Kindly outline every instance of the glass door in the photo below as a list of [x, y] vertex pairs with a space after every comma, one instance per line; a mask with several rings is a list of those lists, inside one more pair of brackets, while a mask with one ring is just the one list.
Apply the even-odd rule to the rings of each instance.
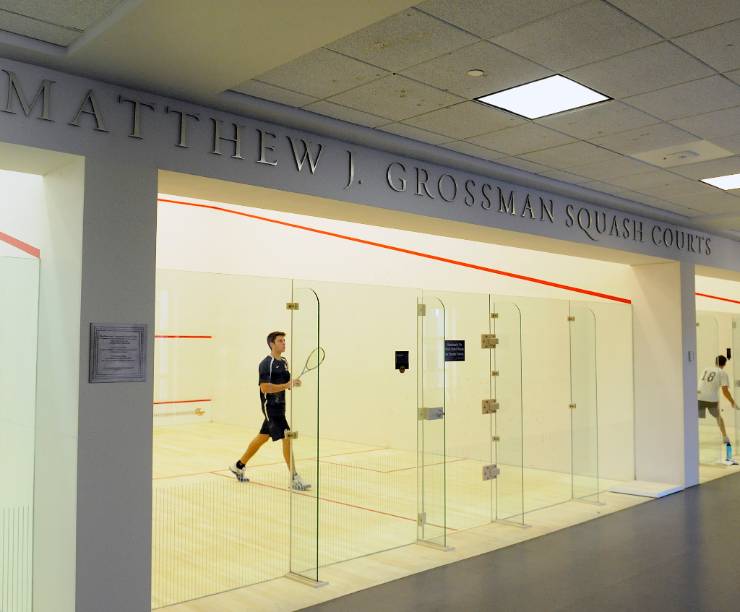
[[596, 365], [596, 321], [594, 313], [586, 304], [571, 301], [569, 318], [570, 350], [570, 385], [571, 401], [570, 405], [571, 423], [571, 482], [573, 499], [584, 501], [599, 502], [598, 410]]
[[501, 521], [505, 520], [524, 525], [524, 453], [523, 430], [522, 374], [521, 311], [515, 303], [496, 300], [492, 296], [492, 330], [497, 341], [493, 354], [492, 370], [493, 396], [498, 405], [494, 417], [494, 428], [495, 434], [493, 438], [494, 460], [499, 470], [495, 483], [496, 506], [495, 511], [495, 519]]
[[445, 426], [446, 389], [445, 334], [445, 305], [439, 298], [424, 294], [417, 311], [418, 351], [418, 395], [417, 463], [418, 495], [417, 539], [421, 543], [446, 548], [446, 433]]
[[292, 298], [287, 307], [291, 313], [291, 331], [289, 339], [290, 369], [295, 386], [290, 393], [290, 421], [291, 430], [286, 437], [290, 444], [291, 462], [288, 485], [290, 492], [290, 530], [289, 577], [311, 584], [319, 584], [318, 570], [319, 564], [319, 456], [320, 377], [322, 364], [325, 356], [320, 341], [320, 304], [318, 296], [312, 288], [303, 285], [298, 281], [293, 281]]

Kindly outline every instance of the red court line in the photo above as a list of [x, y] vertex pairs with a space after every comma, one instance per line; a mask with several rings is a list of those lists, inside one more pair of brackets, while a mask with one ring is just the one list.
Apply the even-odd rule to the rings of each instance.
[[431, 254], [359, 238], [270, 218], [216, 206], [162, 198], [158, 198], [158, 202], [208, 209], [271, 223], [279, 225], [375, 247], [449, 264], [547, 286], [627, 304], [632, 304], [630, 299], [545, 280], [539, 278], [522, 275], [471, 263], [447, 258]]
[[[416, 523], [416, 519], [361, 506], [324, 497], [319, 497], [318, 500], [367, 511]], [[286, 488], [280, 487], [250, 480], [248, 484], [252, 484], [288, 493], [291, 491]], [[211, 472], [212, 474], [235, 480], [233, 476], [219, 472]], [[314, 497], [314, 495], [307, 493], [298, 493], [296, 494], [308, 497]], [[429, 523], [430, 525], [441, 528], [440, 525]], [[446, 527], [451, 531], [457, 531], [457, 529]]]
[[[367, 471], [371, 471], [382, 474], [387, 474], [415, 469], [417, 469], [417, 466], [387, 470], [383, 470], [350, 464], [346, 464], [322, 460], [320, 458], [319, 462], [338, 466]], [[424, 467], [429, 467], [457, 462], [461, 461], [465, 461], [465, 459], [455, 459], [450, 461], [427, 464]]]
[[40, 249], [33, 246], [5, 233], [0, 232], [0, 241], [8, 244], [36, 258], [40, 258]]
[[732, 303], [736, 304], [740, 304], [740, 300], [736, 300], [708, 294], [701, 293], [697, 292], [696, 295], [697, 296], [703, 297], [716, 300]]
[[[330, 455], [324, 455], [324, 457], [335, 457], [354, 454], [377, 451], [378, 450], [386, 450], [386, 447], [378, 447], [362, 450], [352, 451]], [[169, 476], [153, 477], [152, 480], [171, 479], [176, 478], [201, 475], [215, 473], [214, 471], [206, 471], [204, 472], [185, 474], [180, 474]], [[255, 469], [257, 468], [284, 464], [284, 460], [270, 463], [250, 465], [250, 469]], [[315, 460], [315, 456], [307, 459], [310, 460]]]
[[161, 401], [157, 401], [153, 402], [153, 405], [174, 404], [200, 403], [205, 402], [211, 402], [211, 399], [192, 399], [190, 400], [183, 400]]
[[212, 339], [214, 336], [206, 335], [169, 335], [159, 334], [154, 337], [160, 339]]

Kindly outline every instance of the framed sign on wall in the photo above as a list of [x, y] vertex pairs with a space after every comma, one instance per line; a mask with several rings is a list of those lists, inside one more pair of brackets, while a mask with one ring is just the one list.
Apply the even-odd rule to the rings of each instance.
[[124, 324], [90, 323], [90, 334], [89, 383], [130, 382], [145, 382], [147, 367], [147, 324]]

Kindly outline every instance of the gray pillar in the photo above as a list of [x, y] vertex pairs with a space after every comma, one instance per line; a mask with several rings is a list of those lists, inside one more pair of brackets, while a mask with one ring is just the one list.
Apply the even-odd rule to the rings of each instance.
[[672, 262], [633, 267], [635, 287], [633, 292], [635, 393], [635, 436], [636, 470], [638, 480], [689, 486], [698, 484], [698, 428], [696, 403], [695, 322], [694, 268], [692, 264]]
[[[86, 159], [84, 203], [79, 416], [78, 425], [76, 612], [145, 612], [150, 610], [151, 552], [152, 392], [155, 274], [157, 172], [153, 166], [108, 157]], [[91, 322], [120, 323], [145, 323], [149, 325], [149, 372], [147, 382], [88, 384], [89, 326]]]

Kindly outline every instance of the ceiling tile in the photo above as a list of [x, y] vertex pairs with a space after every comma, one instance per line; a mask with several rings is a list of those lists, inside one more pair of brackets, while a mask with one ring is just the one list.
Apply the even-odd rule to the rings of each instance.
[[488, 38], [514, 29], [580, 3], [584, 0], [498, 0], [494, 2], [490, 0], [429, 0], [417, 6], [418, 8], [477, 35], [483, 38]]
[[258, 80], [317, 98], [325, 98], [387, 75], [386, 71], [326, 49], [318, 49], [293, 61], [258, 76]]
[[687, 177], [696, 179], [711, 178], [731, 174], [740, 173], [740, 156], [736, 156], [705, 162], [677, 167], [672, 171]]
[[736, 134], [712, 139], [712, 142], [719, 146], [729, 150], [734, 154], [740, 154], [740, 134]]
[[510, 155], [515, 155], [547, 148], [573, 141], [573, 138], [533, 123], [526, 123], [521, 125], [468, 139], [472, 143], [506, 153]]
[[656, 189], [661, 190], [672, 187], [685, 187], [695, 182], [690, 179], [676, 175], [665, 170], [653, 170], [637, 174], [611, 178], [605, 182], [639, 192], [650, 194]]
[[673, 42], [721, 72], [729, 71], [740, 67], [740, 18], [739, 20], [723, 24], [675, 39]]
[[639, 153], [633, 153], [632, 157], [661, 168], [673, 168], [682, 165], [732, 156], [732, 152], [706, 140], [696, 140], [687, 143], [683, 143]]
[[661, 121], [649, 115], [617, 101], [608, 101], [602, 103], [570, 111], [564, 112], [537, 120], [538, 123], [581, 139], [587, 139], [657, 123]]
[[726, 73], [723, 75], [730, 79], [736, 83], [740, 84], [740, 70], [735, 70], [737, 71], [733, 71]]
[[668, 42], [661, 43], [635, 50], [616, 57], [594, 63], [566, 72], [565, 76], [614, 98], [621, 98], [713, 75], [713, 70]]
[[400, 123], [392, 123], [377, 129], [405, 137], [414, 140], [431, 144], [438, 145], [446, 142], [450, 140], [449, 138], [444, 136], [411, 126]]
[[670, 201], [680, 205], [686, 206], [706, 214], [719, 214], [740, 212], [740, 197], [735, 196], [730, 193], [717, 190], [714, 194], [693, 194], [682, 196], [675, 196], [670, 198]]
[[505, 154], [495, 151], [464, 141], [454, 141], [456, 142], [444, 143], [443, 147], [474, 157], [489, 160], [496, 160], [506, 156]]
[[666, 37], [672, 37], [716, 25], [740, 17], [740, 3], [734, 0], [676, 0], [610, 0], [613, 4]]
[[54, 24], [64, 27], [84, 30], [109, 14], [117, 5], [122, 4], [124, 0], [3, 0], [3, 8], [16, 14], [30, 17], [50, 24]]
[[403, 69], [476, 42], [477, 38], [414, 9], [408, 9], [325, 46], [331, 49], [390, 71], [397, 72]]
[[509, 167], [536, 174], [540, 174], [548, 170], [548, 168], [540, 164], [516, 157], [506, 157], [496, 160], [496, 162]]
[[[468, 98], [475, 98], [550, 75], [551, 71], [488, 42], [482, 41], [476, 44], [466, 47], [405, 70], [402, 74]], [[480, 69], [486, 72], [484, 76], [475, 78], [467, 76], [466, 72], [471, 69]]]
[[687, 181], [662, 186], [656, 185], [656, 186], [641, 188], [641, 192], [652, 196], [670, 200], [675, 197], [694, 195], [698, 196], [709, 194], [708, 190], [717, 190], [696, 180], [685, 179]]
[[637, 194], [636, 202], [640, 202], [652, 207], [682, 215], [691, 218], [695, 218], [703, 216], [703, 213], [694, 209], [661, 199], [648, 196], [641, 194]]
[[676, 144], [692, 142], [696, 140], [695, 136], [666, 123], [657, 124], [593, 139], [590, 142], [626, 155], [662, 148]]
[[631, 97], [624, 100], [629, 104], [637, 107], [649, 113], [667, 120], [675, 119], [740, 105], [740, 86], [720, 76], [706, 78]]
[[369, 113], [392, 118], [397, 121], [405, 119], [460, 102], [461, 98], [452, 95], [397, 75], [386, 77], [332, 97], [329, 101]]
[[573, 173], [594, 180], [607, 180], [611, 178], [649, 172], [655, 169], [653, 166], [615, 153], [612, 153], [613, 157], [608, 158], [603, 161], [576, 166], [569, 168]]
[[642, 195], [631, 191], [624, 187], [617, 186], [601, 181], [590, 181], [582, 184], [581, 186], [612, 195], [618, 195], [621, 197], [641, 197]]
[[493, 42], [555, 70], [564, 70], [611, 57], [659, 41], [658, 36], [640, 24], [604, 3], [594, 0], [561, 12], [503, 35], [494, 38]]
[[0, 8], [0, 30], [3, 30], [38, 40], [62, 46], [68, 46], [82, 35], [82, 31], [59, 26], [5, 11]]
[[548, 168], [540, 173], [541, 175], [546, 177], [555, 179], [564, 182], [572, 184], [583, 184], [590, 181], [587, 178], [561, 170], [552, 168]]
[[514, 126], [524, 121], [521, 117], [475, 102], [464, 102], [456, 105], [451, 106], [409, 119], [403, 122], [414, 126], [448, 136], [457, 140], [462, 140], [475, 136]]
[[255, 80], [251, 80], [237, 87], [233, 88], [233, 91], [264, 99], [278, 102], [290, 106], [301, 107], [316, 101], [316, 98], [288, 90]]
[[712, 139], [740, 133], [740, 106], [736, 107], [684, 118], [671, 121], [672, 124], [705, 139]]
[[306, 110], [355, 124], [364, 126], [373, 127], [389, 123], [389, 119], [360, 111], [329, 102], [324, 99], [302, 107]]
[[529, 160], [562, 170], [571, 170], [577, 166], [585, 165], [590, 162], [595, 162], [613, 158], [613, 153], [589, 143], [585, 142], [575, 142], [573, 143], [555, 147], [527, 154], [522, 156]]

